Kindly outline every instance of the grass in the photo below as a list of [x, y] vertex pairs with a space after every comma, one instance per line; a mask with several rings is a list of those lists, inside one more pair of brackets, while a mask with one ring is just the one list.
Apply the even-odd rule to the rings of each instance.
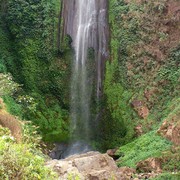
[[150, 157], [158, 157], [161, 155], [162, 151], [164, 151], [170, 148], [171, 144], [170, 142], [157, 135], [155, 131], [152, 131], [140, 137], [134, 141], [125, 145], [121, 147], [120, 148], [117, 153], [120, 157], [120, 158], [118, 161], [118, 166], [126, 166], [134, 168], [136, 167], [136, 163], [137, 163], [142, 160], [144, 160]]
[[164, 173], [160, 175], [155, 178], [150, 179], [153, 180], [179, 180], [180, 178], [180, 173], [174, 173], [176, 174], [168, 173]]

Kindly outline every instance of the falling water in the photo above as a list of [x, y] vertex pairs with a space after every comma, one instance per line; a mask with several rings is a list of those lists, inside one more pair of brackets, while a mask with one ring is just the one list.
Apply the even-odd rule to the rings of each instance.
[[[104, 69], [105, 59], [107, 59], [108, 51], [108, 41], [107, 43], [108, 35], [107, 10], [107, 0], [66, 0], [64, 3], [64, 34], [69, 34], [72, 38], [73, 42], [73, 46], [75, 50], [75, 56], [72, 67], [71, 92], [71, 117], [72, 143], [68, 153], [71, 154], [84, 152], [89, 150], [88, 144], [90, 141], [92, 132], [90, 124], [92, 116], [91, 115], [91, 99], [94, 86], [96, 89], [96, 96], [98, 100], [102, 93], [102, 82], [104, 73]], [[89, 65], [93, 63], [89, 61], [88, 54], [89, 48], [94, 48], [94, 68], [95, 70], [92, 76], [92, 67]]]

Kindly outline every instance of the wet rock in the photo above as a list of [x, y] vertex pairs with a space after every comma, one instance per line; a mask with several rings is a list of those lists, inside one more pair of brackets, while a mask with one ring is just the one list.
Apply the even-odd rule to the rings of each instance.
[[67, 180], [70, 175], [74, 177], [78, 176], [81, 180], [107, 180], [113, 176], [115, 180], [119, 180], [120, 174], [118, 170], [118, 168], [113, 159], [106, 154], [101, 154], [98, 152], [89, 152], [84, 154], [78, 155], [74, 155], [67, 158], [63, 160], [54, 160], [48, 161], [46, 165], [53, 168], [59, 175], [59, 179], [63, 180]]
[[86, 142], [82, 141], [75, 141], [77, 142], [69, 143], [70, 144], [64, 143], [59, 143], [55, 144], [55, 148], [49, 153], [49, 156], [53, 159], [64, 159], [69, 156], [71, 156], [75, 154], [83, 154], [92, 150], [92, 149]]
[[107, 150], [107, 152], [106, 153], [115, 160], [119, 159], [119, 155], [116, 154], [116, 153], [118, 149], [118, 148], [114, 149], [111, 149]]
[[56, 144], [52, 151], [50, 152], [49, 156], [53, 159], [62, 159], [64, 156], [64, 154], [68, 146], [68, 144], [64, 143], [59, 143], [61, 144]]
[[140, 172], [161, 172], [162, 170], [161, 165], [162, 167], [162, 162], [160, 158], [149, 158], [143, 161], [140, 161], [137, 165], [136, 170]]

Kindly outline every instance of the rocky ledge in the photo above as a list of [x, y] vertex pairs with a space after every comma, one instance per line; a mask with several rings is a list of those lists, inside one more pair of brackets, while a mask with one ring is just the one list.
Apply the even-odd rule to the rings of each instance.
[[63, 160], [52, 160], [47, 162], [47, 166], [53, 168], [59, 175], [59, 179], [64, 180], [66, 180], [71, 177], [73, 179], [79, 177], [79, 179], [84, 180], [106, 180], [110, 179], [117, 180], [121, 177], [121, 174], [115, 162], [111, 157], [106, 154], [101, 154], [98, 152], [89, 152], [84, 154], [78, 155], [74, 155], [67, 158]]
[[159, 173], [160, 172], [147, 171], [149, 172], [138, 174], [137, 175], [136, 170], [128, 167], [122, 167], [118, 168], [114, 160], [107, 154], [102, 154], [98, 152], [89, 152], [87, 153], [78, 155], [74, 155], [62, 160], [51, 160], [46, 163], [46, 166], [52, 168], [57, 172], [59, 176], [59, 180], [75, 179], [76, 180], [132, 180], [147, 179], [151, 177], [156, 177]]

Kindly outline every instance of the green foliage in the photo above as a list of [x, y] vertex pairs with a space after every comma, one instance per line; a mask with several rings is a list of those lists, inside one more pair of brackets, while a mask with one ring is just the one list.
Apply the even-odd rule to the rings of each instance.
[[53, 24], [53, 18], [48, 18], [46, 17], [49, 15], [53, 16], [55, 12], [53, 11], [54, 5], [54, 1], [46, 1], [42, 0], [38, 1], [29, 0], [28, 2], [24, 0], [9, 0], [8, 7], [8, 15], [7, 17], [11, 32], [17, 37], [15, 38], [23, 38], [32, 37], [36, 35], [39, 35], [39, 33], [43, 33], [42, 35], [43, 37], [47, 37], [49, 32], [47, 31], [52, 28]]
[[[121, 109], [117, 104], [121, 96], [121, 107], [125, 107], [127, 113], [126, 118], [128, 122], [125, 127], [131, 129], [132, 129], [133, 124], [142, 125], [143, 132], [148, 132], [153, 129], [158, 127], [160, 121], [166, 117], [168, 109], [168, 105], [173, 101], [179, 97], [179, 79], [180, 75], [179, 68], [179, 50], [178, 39], [176, 42], [175, 48], [171, 49], [171, 38], [180, 24], [174, 19], [174, 28], [172, 32], [168, 34], [160, 29], [165, 29], [164, 20], [167, 19], [172, 19], [166, 14], [169, 1], [165, 0], [161, 0], [143, 1], [140, 3], [136, 1], [113, 0], [109, 2], [109, 20], [111, 28], [111, 40], [110, 44], [111, 48], [111, 62], [107, 67], [105, 90], [109, 95], [106, 97], [108, 102], [107, 106], [111, 109], [110, 112], [111, 117], [107, 117], [108, 120], [113, 118], [122, 112], [124, 108]], [[129, 104], [133, 99], [141, 100], [149, 110], [149, 115], [147, 119], [143, 120], [133, 113]], [[122, 94], [127, 94], [125, 99]], [[107, 87], [107, 81], [111, 82]], [[169, 24], [167, 28], [172, 28]], [[107, 69], [111, 67], [111, 72]], [[111, 126], [110, 121], [107, 126]], [[149, 96], [148, 98], [146, 95], [146, 91]], [[113, 132], [113, 127], [110, 132]], [[123, 125], [121, 125], [121, 126], [123, 130]], [[116, 106], [118, 107], [116, 111]]]
[[6, 45], [0, 44], [4, 48], [0, 49], [0, 68], [3, 71], [10, 71], [17, 82], [22, 84], [22, 89], [18, 92], [12, 98], [8, 96], [4, 97], [6, 103], [9, 111], [13, 114], [21, 117], [24, 119], [29, 120], [40, 127], [38, 130], [43, 136], [44, 140], [53, 142], [56, 141], [66, 141], [68, 138], [68, 115], [67, 110], [69, 107], [68, 95], [69, 91], [69, 86], [68, 86], [70, 63], [73, 54], [70, 52], [70, 48], [66, 48], [66, 51], [61, 59], [55, 56], [56, 48], [56, 43], [55, 39], [56, 33], [56, 27], [57, 19], [56, 14], [58, 10], [56, 6], [60, 3], [55, 0], [51, 1], [43, 0], [36, 1], [32, 0], [27, 1], [23, 0], [9, 0], [5, 17], [2, 21], [2, 29], [0, 25], [0, 33], [2, 30], [2, 35], [0, 35], [0, 40]]
[[157, 135], [156, 134], [154, 131], [152, 131], [140, 137], [132, 142], [125, 145], [121, 147], [120, 148], [117, 153], [120, 157], [118, 164], [120, 166], [126, 166], [135, 168], [136, 167], [136, 163], [142, 160], [144, 160], [150, 157], [159, 157], [162, 153], [162, 151], [164, 151], [170, 148], [171, 144], [170, 142]]
[[11, 95], [18, 89], [19, 85], [13, 81], [12, 76], [10, 74], [6, 74], [0, 73], [0, 96], [9, 95], [7, 94]]
[[17, 97], [16, 100], [19, 104], [21, 104], [22, 107], [23, 105], [23, 110], [25, 111], [27, 111], [23, 113], [25, 113], [28, 111], [35, 112], [37, 108], [37, 104], [38, 104], [33, 97], [31, 97], [27, 95], [21, 95]]
[[4, 21], [4, 19], [2, 20], [0, 16], [0, 18], [2, 24], [0, 23], [0, 55], [0, 73], [4, 73], [11, 72], [11, 73], [13, 76], [14, 79], [15, 77], [14, 78], [15, 71], [18, 74], [17, 62], [15, 61], [16, 57], [12, 44], [12, 41], [10, 40], [10, 36], [3, 21]]
[[68, 139], [69, 130], [68, 125], [68, 119], [67, 112], [62, 110], [61, 111], [61, 107], [57, 105], [53, 106], [52, 107], [53, 111], [48, 109], [49, 108], [43, 109], [42, 109], [35, 114], [34, 114], [36, 118], [35, 119], [33, 122], [41, 127], [40, 128], [40, 129], [44, 136], [44, 140], [46, 141], [53, 142], [60, 142], [67, 141]]
[[175, 153], [170, 151], [163, 155], [163, 159], [165, 159], [164, 163], [163, 164], [163, 170], [167, 172], [180, 172], [180, 150], [179, 150], [176, 152]]
[[16, 103], [14, 99], [10, 96], [4, 96], [3, 98], [7, 108], [7, 111], [11, 113], [13, 115], [17, 116], [22, 117], [22, 107], [18, 104]]
[[[45, 160], [43, 154], [37, 149], [35, 149], [33, 145], [34, 141], [29, 141], [25, 143], [21, 143], [17, 144], [10, 135], [10, 132], [3, 128], [0, 128], [0, 179], [15, 179], [15, 178], [24, 180], [27, 179], [32, 179], [36, 180], [41, 179], [47, 179], [52, 180], [57, 178], [55, 173], [51, 170], [47, 168], [44, 166]], [[32, 134], [27, 135], [32, 137]]]
[[164, 114], [164, 119], [162, 120], [166, 119], [167, 121], [171, 121], [173, 119], [178, 122], [178, 118], [180, 115], [180, 98], [173, 98], [175, 99], [171, 99], [173, 100], [169, 102], [166, 106], [167, 107], [163, 114]]
[[31, 150], [35, 150], [36, 151], [41, 149], [41, 145], [43, 145], [42, 142], [42, 138], [38, 133], [38, 127], [33, 125], [32, 122], [28, 121], [30, 122], [27, 121], [25, 122], [23, 122], [22, 125], [23, 136], [22, 139], [22, 143], [30, 145], [28, 146], [31, 147]]
[[[123, 87], [125, 87], [129, 86], [127, 76], [126, 62], [130, 55], [130, 49], [134, 46], [135, 46], [138, 40], [138, 21], [136, 17], [135, 16], [132, 18], [128, 16], [128, 12], [130, 15], [130, 13], [137, 5], [132, 4], [134, 5], [131, 6], [125, 3], [124, 0], [114, 0], [110, 2], [110, 4], [109, 19], [111, 27], [111, 33], [112, 31], [111, 38], [111, 48], [112, 60], [118, 62], [116, 62], [119, 69], [120, 75], [117, 76], [119, 77], [116, 77]], [[124, 18], [127, 16], [127, 19]]]
[[[67, 111], [62, 109], [59, 105], [57, 100], [52, 97], [47, 98], [46, 100], [41, 97], [41, 95], [35, 93], [31, 95], [33, 96], [28, 96], [28, 101], [31, 99], [32, 100], [30, 103], [25, 100], [19, 102], [23, 108], [23, 112], [24, 118], [25, 118], [31, 121], [38, 126], [39, 126], [39, 130], [43, 136], [43, 140], [51, 142], [56, 142], [67, 141], [68, 139], [68, 135], [69, 131], [68, 126], [69, 124], [68, 119], [68, 115]], [[47, 101], [48, 105], [44, 102]]]
[[173, 50], [172, 51], [168, 58], [166, 62], [160, 69], [158, 73], [157, 80], [161, 81], [166, 80], [167, 82], [165, 86], [168, 90], [176, 90], [179, 85], [180, 69], [179, 70], [180, 61], [179, 63], [180, 55], [180, 45]]
[[[54, 25], [54, 21], [53, 23], [55, 17], [54, 13], [54, 3], [51, 1], [42, 1], [44, 0], [36, 1], [28, 1], [16, 0], [14, 1], [10, 0], [8, 4], [8, 12], [6, 20], [11, 37], [13, 37], [13, 43], [16, 43], [15, 51], [19, 59], [16, 58], [13, 63], [17, 65], [19, 71], [18, 72], [11, 68], [11, 73], [16, 77], [21, 84], [24, 84], [26, 90], [33, 90], [37, 91], [39, 87], [39, 83], [42, 79], [41, 78], [45, 76], [45, 73], [48, 67], [48, 62], [52, 59], [54, 50], [54, 42], [53, 40], [54, 36], [53, 32]], [[16, 67], [11, 63], [7, 63], [8, 69], [11, 66]]]
[[134, 135], [133, 126], [134, 122], [132, 121], [133, 113], [130, 107], [129, 103], [130, 97], [131, 99], [132, 93], [129, 91], [125, 90], [121, 84], [119, 83], [117, 78], [119, 73], [117, 61], [113, 61], [111, 64], [107, 62], [106, 69], [106, 77], [104, 85], [104, 92], [106, 96], [106, 103], [105, 107], [106, 109], [104, 117], [103, 124], [100, 125], [105, 128], [104, 131], [103, 137], [105, 141], [100, 143], [104, 144], [103, 143], [107, 144], [112, 148], [126, 143], [132, 140], [132, 139]]
[[68, 175], [67, 180], [80, 180], [80, 177], [76, 174], [71, 173], [69, 174]]

